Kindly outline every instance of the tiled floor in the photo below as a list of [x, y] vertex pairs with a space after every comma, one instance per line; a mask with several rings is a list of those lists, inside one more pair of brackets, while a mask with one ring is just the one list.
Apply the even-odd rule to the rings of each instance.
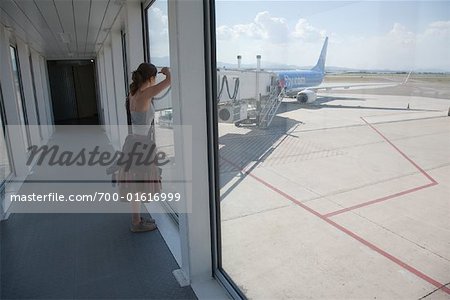
[[173, 276], [172, 271], [179, 268], [176, 262], [158, 231], [133, 235], [129, 230], [130, 215], [124, 214], [13, 214], [7, 221], [3, 221], [1, 227], [1, 299], [150, 299], [196, 299], [191, 287], [181, 288]]
[[[129, 229], [131, 218], [129, 213], [12, 213], [8, 220], [0, 222], [0, 230], [1, 282], [0, 299], [193, 299], [197, 298], [190, 287], [181, 288], [171, 272], [179, 267], [158, 230], [145, 233], [132, 233]], [[96, 188], [91, 184], [79, 183], [75, 186], [70, 179], [107, 179], [104, 169], [60, 168], [37, 166], [27, 180], [48, 180], [50, 183], [25, 183], [18, 194], [29, 194], [33, 192], [54, 192], [56, 185], [50, 182], [56, 179], [70, 180], [57, 186], [63, 191], [85, 191]], [[73, 151], [85, 145], [90, 147], [97, 145], [102, 149], [110, 148], [107, 138], [99, 127], [85, 128], [72, 127], [56, 131], [50, 144], [58, 145]], [[106, 180], [105, 185], [112, 187]]]

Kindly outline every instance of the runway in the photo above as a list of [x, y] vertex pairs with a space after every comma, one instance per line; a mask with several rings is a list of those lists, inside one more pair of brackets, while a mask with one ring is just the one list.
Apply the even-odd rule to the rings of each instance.
[[[285, 99], [269, 129], [238, 128], [228, 124], [219, 124], [223, 268], [249, 298], [378, 299], [450, 299], [450, 181], [450, 119], [448, 115], [450, 100], [444, 97], [446, 92], [444, 86], [435, 85], [440, 97], [412, 94], [412, 82], [408, 89], [403, 86], [392, 90], [390, 95], [374, 94], [374, 90], [362, 90], [321, 93], [315, 104], [303, 106], [291, 99]], [[417, 81], [413, 84], [430, 87]]]

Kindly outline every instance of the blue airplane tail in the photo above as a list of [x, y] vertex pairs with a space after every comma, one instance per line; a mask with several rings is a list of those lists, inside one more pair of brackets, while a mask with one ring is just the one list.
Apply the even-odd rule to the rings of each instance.
[[328, 37], [326, 37], [322, 48], [320, 56], [317, 63], [312, 69], [313, 71], [317, 71], [323, 73], [325, 73], [325, 64], [327, 49], [328, 41]]

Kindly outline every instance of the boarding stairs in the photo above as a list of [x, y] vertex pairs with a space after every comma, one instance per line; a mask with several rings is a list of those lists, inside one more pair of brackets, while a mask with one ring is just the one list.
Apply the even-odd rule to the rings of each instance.
[[276, 114], [281, 103], [284, 97], [284, 89], [280, 91], [277, 86], [271, 86], [271, 90], [269, 94], [260, 98], [261, 102], [261, 109], [259, 114], [258, 127], [265, 128], [269, 127], [273, 119]]

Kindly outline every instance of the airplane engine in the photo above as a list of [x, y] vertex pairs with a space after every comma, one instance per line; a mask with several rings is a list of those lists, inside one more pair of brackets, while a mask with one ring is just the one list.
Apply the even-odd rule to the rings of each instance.
[[317, 95], [314, 91], [308, 90], [304, 90], [298, 93], [296, 98], [298, 102], [303, 103], [311, 103], [315, 101], [317, 97]]

